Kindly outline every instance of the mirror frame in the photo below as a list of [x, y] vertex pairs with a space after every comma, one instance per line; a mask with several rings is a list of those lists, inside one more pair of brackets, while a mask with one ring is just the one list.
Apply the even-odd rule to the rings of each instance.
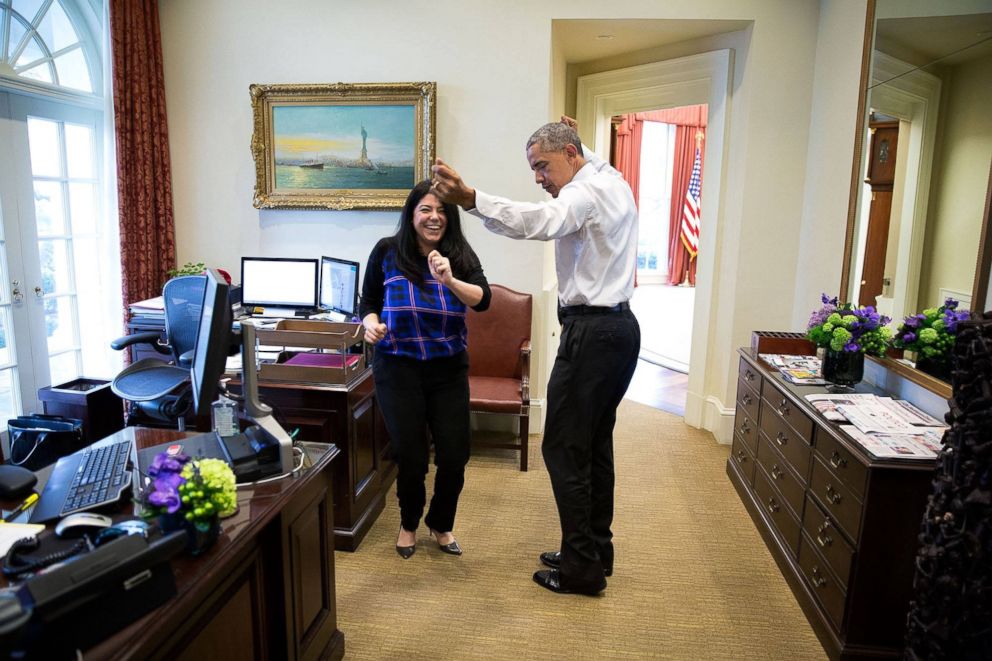
[[[854, 146], [854, 150], [840, 288], [840, 299], [846, 298], [849, 290], [851, 262], [853, 255], [858, 197], [860, 190], [868, 92], [874, 42], [874, 31], [876, 0], [867, 0], [866, 18]], [[992, 267], [992, 234], [989, 230], [990, 216], [992, 212], [992, 168], [986, 194], [972, 295], [972, 307], [979, 305], [984, 309], [989, 285], [989, 272]], [[952, 393], [951, 385], [894, 359], [868, 356], [868, 358], [879, 363], [889, 370], [921, 386], [942, 397], [949, 398]]]

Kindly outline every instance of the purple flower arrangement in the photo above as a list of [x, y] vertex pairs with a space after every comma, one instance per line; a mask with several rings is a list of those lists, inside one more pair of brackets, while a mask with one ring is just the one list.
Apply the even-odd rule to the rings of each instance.
[[202, 530], [216, 522], [218, 518], [232, 514], [237, 509], [235, 478], [229, 466], [223, 461], [216, 459], [193, 459], [182, 453], [161, 452], [155, 457], [148, 470], [152, 483], [141, 493], [142, 515], [148, 518], [163, 516], [178, 517]]
[[879, 314], [873, 306], [856, 307], [848, 303], [839, 303], [837, 297], [832, 298], [823, 293], [821, 297], [822, 307], [811, 314], [807, 327], [807, 336], [817, 347], [825, 347], [836, 352], [857, 352], [880, 356], [885, 354], [893, 333], [886, 325], [892, 320], [884, 315]]
[[970, 319], [970, 312], [966, 310], [958, 310], [959, 301], [948, 297], [942, 306], [923, 310], [923, 312], [907, 316], [897, 331], [893, 341], [895, 347], [915, 352], [918, 357], [935, 360], [942, 360], [948, 356], [956, 335], [959, 323]]

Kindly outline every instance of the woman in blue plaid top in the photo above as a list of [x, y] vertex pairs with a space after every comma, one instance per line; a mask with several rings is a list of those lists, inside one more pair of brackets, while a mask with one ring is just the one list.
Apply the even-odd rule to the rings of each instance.
[[426, 502], [425, 478], [428, 471], [428, 428], [434, 444], [436, 471], [434, 493], [424, 521], [442, 551], [459, 556], [462, 552], [452, 533], [458, 498], [464, 483], [464, 469], [470, 455], [470, 438], [466, 306], [482, 312], [489, 307], [491, 292], [480, 262], [463, 235], [457, 205], [441, 202], [431, 191], [429, 180], [415, 186], [405, 202], [396, 235], [380, 240], [372, 250], [366, 268], [360, 308], [367, 342], [375, 345], [373, 368], [377, 397], [391, 440], [393, 454], [398, 466], [397, 492], [402, 520], [395, 550], [408, 560], [416, 550], [416, 533]]

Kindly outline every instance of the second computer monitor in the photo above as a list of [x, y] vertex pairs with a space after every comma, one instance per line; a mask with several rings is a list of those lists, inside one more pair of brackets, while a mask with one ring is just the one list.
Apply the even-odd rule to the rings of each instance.
[[319, 303], [321, 308], [344, 315], [349, 320], [358, 314], [359, 263], [331, 257], [323, 256], [321, 262], [320, 297]]
[[304, 309], [316, 309], [318, 296], [318, 259], [306, 259], [259, 257], [242, 257], [242, 303], [246, 306], [267, 306]]

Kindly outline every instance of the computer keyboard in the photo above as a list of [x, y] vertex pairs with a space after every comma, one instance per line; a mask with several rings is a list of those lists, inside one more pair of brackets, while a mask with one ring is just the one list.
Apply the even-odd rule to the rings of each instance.
[[60, 513], [63, 516], [80, 511], [93, 509], [102, 505], [114, 503], [120, 499], [122, 492], [130, 486], [130, 473], [127, 469], [130, 453], [131, 442], [129, 440], [98, 447], [91, 447], [83, 451], [79, 466], [69, 485]]

